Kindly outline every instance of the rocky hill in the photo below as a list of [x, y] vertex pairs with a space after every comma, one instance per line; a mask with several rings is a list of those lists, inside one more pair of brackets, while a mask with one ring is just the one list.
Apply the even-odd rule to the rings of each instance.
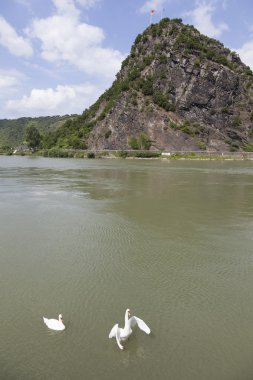
[[70, 118], [60, 126], [43, 132], [42, 148], [85, 148], [99, 150], [108, 149], [112, 150], [143, 149], [171, 151], [184, 151], [213, 150], [220, 151], [253, 150], [253, 74], [249, 67], [242, 63], [238, 55], [224, 47], [222, 43], [201, 34], [193, 26], [183, 25], [181, 19], [166, 19], [149, 26], [142, 34], [138, 35], [132, 47], [130, 54], [122, 64], [121, 69], [111, 87], [91, 107], [78, 117]]
[[193, 26], [183, 25], [180, 19], [170, 20], [166, 18], [146, 29], [143, 34], [137, 36], [130, 54], [124, 62], [111, 88], [104, 93], [93, 106], [80, 117], [80, 124], [88, 128], [89, 134], [86, 130], [86, 143], [90, 149], [120, 149], [143, 148], [184, 151], [205, 149], [210, 150], [234, 150], [252, 148], [253, 130], [253, 74], [249, 67], [243, 64], [237, 54], [224, 47], [220, 42], [202, 35]]

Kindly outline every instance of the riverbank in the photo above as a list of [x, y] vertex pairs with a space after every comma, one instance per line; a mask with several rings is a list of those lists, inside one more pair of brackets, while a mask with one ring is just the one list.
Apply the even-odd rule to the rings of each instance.
[[253, 152], [227, 152], [205, 151], [178, 152], [178, 151], [167, 152], [155, 151], [133, 150], [103, 150], [96, 151], [65, 149], [59, 149], [53, 148], [48, 150], [39, 150], [34, 152], [30, 150], [28, 151], [14, 151], [0, 151], [0, 154], [5, 155], [32, 156], [38, 156], [56, 158], [79, 158], [98, 159], [107, 158], [136, 159], [134, 158], [143, 159], [168, 159], [172, 160], [183, 159], [206, 160], [253, 160]]

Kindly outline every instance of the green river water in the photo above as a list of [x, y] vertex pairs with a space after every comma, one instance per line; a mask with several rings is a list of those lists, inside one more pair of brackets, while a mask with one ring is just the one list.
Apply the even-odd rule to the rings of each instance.
[[[0, 157], [0, 380], [120, 380], [252, 380], [253, 376], [253, 163], [249, 161], [207, 161], [54, 159], [7, 156]], [[115, 340], [108, 339], [109, 332], [115, 323], [124, 324], [125, 308], [130, 308], [133, 314], [143, 319], [151, 329], [150, 336], [137, 329], [124, 344], [124, 351], [119, 350]], [[57, 318], [61, 312], [67, 329], [61, 333], [51, 331], [43, 324], [42, 317]]]

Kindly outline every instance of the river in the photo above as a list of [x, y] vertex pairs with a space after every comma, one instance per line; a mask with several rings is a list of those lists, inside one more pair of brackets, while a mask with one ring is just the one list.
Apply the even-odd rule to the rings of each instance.
[[[9, 156], [0, 156], [0, 379], [7, 380], [131, 380], [251, 380], [253, 376], [253, 167], [252, 161], [190, 161], [97, 159], [56, 159]], [[150, 336], [136, 329], [121, 351], [114, 340], [107, 337], [115, 322], [123, 326], [126, 307], [146, 322], [151, 329]], [[43, 323], [42, 317], [57, 318], [61, 312], [67, 329], [60, 333], [49, 330]]]

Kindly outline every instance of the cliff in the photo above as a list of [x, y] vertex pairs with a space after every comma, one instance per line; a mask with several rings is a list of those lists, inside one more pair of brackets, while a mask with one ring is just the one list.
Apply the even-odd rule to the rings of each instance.
[[149, 147], [153, 150], [174, 150], [181, 151], [205, 149], [210, 150], [238, 150], [250, 146], [253, 136], [253, 75], [249, 67], [243, 64], [237, 54], [224, 47], [220, 42], [202, 35], [192, 26], [182, 24], [180, 19], [162, 19], [159, 24], [152, 25], [145, 30], [143, 34], [138, 35], [128, 57], [122, 64], [121, 70], [111, 88], [105, 92], [91, 108], [83, 113], [82, 118], [84, 124], [89, 124], [91, 132], [85, 144], [91, 149], [125, 149]]

